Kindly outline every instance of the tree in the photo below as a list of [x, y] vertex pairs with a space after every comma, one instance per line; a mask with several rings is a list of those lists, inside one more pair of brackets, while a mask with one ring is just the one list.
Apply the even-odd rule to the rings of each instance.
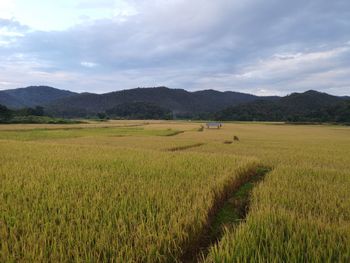
[[11, 119], [12, 115], [12, 111], [5, 106], [0, 104], [0, 121], [6, 121], [10, 119]]
[[40, 106], [36, 106], [33, 112], [33, 115], [38, 116], [44, 116], [44, 107]]
[[97, 117], [100, 119], [107, 119], [107, 115], [105, 113], [101, 112], [97, 114]]
[[109, 116], [117, 118], [130, 119], [173, 119], [172, 113], [169, 109], [165, 109], [156, 105], [152, 103], [146, 102], [132, 102], [130, 103], [125, 103], [117, 105], [115, 107], [108, 110], [106, 112]]

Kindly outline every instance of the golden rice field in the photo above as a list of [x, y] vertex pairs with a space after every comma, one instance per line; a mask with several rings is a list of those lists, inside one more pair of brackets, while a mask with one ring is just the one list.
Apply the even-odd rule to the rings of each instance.
[[[100, 123], [57, 125], [0, 125], [0, 262], [182, 262], [184, 254], [198, 241], [204, 228], [208, 227], [218, 202], [260, 167], [272, 167], [271, 171], [252, 189], [249, 213], [239, 224], [225, 225], [223, 235], [217, 237], [217, 241], [206, 249], [200, 261], [211, 262], [350, 262], [350, 127], [336, 126], [297, 126], [272, 123], [225, 123], [222, 129], [200, 130], [201, 123], [160, 121], [112, 121]], [[241, 140], [232, 142], [234, 135]]]

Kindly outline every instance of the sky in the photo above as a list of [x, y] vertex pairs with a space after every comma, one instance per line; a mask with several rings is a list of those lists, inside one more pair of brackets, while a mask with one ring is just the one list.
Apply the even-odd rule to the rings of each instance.
[[170, 88], [182, 88], [190, 91], [208, 89], [249, 93], [260, 95], [283, 95], [312, 89], [336, 95], [350, 95], [350, 0], [344, 0], [189, 0], [4, 0], [0, 0], [0, 90], [36, 85], [47, 85], [72, 91], [101, 93], [139, 87], [166, 86]]

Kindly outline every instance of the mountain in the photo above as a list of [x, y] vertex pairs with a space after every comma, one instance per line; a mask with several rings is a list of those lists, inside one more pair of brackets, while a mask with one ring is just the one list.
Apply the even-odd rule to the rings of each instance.
[[23, 103], [20, 101], [16, 99], [17, 98], [8, 94], [4, 91], [0, 91], [0, 105], [5, 105], [6, 107], [13, 108], [19, 108], [24, 107]]
[[192, 92], [200, 106], [198, 111], [203, 112], [213, 112], [213, 110], [227, 107], [228, 106], [238, 105], [254, 101], [258, 99], [265, 100], [274, 100], [279, 97], [260, 97], [249, 94], [228, 91], [222, 92], [217, 91], [213, 90], [204, 90], [200, 91]]
[[191, 92], [181, 89], [171, 89], [164, 87], [156, 87], [154, 88], [139, 88], [119, 91], [103, 94], [84, 93], [61, 99], [49, 105], [48, 109], [53, 115], [68, 117], [76, 117], [89, 115], [93, 115], [99, 112], [104, 112], [121, 104], [129, 103], [142, 102], [151, 103], [165, 109], [171, 110], [175, 116], [181, 117], [184, 116], [192, 116], [195, 114], [217, 111], [233, 105], [237, 105], [254, 101], [258, 99], [274, 100], [274, 97], [261, 98], [253, 95], [235, 92], [222, 92], [211, 90], [207, 90]]
[[316, 122], [321, 121], [343, 121], [348, 119], [350, 101], [349, 97], [338, 97], [312, 90], [301, 93], [293, 93], [284, 97], [273, 96], [269, 97], [261, 97], [249, 94], [228, 91], [224, 92], [213, 90], [204, 90], [192, 92], [181, 89], [170, 89], [166, 87], [140, 88], [112, 92], [103, 94], [85, 93], [76, 93], [44, 86], [32, 86], [32, 87], [0, 91], [0, 103], [10, 108], [34, 107], [38, 105], [44, 106], [46, 115], [69, 118], [82, 117], [109, 116], [115, 118], [172, 118], [186, 118], [226, 120], [287, 121], [303, 122], [308, 121]]
[[47, 105], [51, 103], [56, 100], [66, 98], [78, 94], [73, 92], [54, 88], [46, 86], [30, 86], [30, 87], [7, 90], [0, 91], [0, 104], [4, 105], [10, 108], [14, 108], [33, 107], [40, 105]]
[[312, 90], [310, 90], [303, 93], [293, 93], [285, 97], [280, 98], [279, 103], [284, 106], [288, 109], [290, 109], [294, 111], [301, 112], [316, 110], [320, 108], [325, 106], [329, 106], [339, 102], [343, 100], [343, 98]]
[[126, 103], [120, 104], [111, 109], [106, 111], [106, 116], [113, 118], [134, 119], [173, 119], [172, 113], [170, 110], [162, 108], [154, 104], [146, 102], [133, 102], [131, 103]]
[[348, 97], [347, 99], [342, 102], [336, 104], [325, 109], [324, 114], [328, 119], [327, 121], [331, 120], [333, 122], [339, 122], [346, 123], [350, 123], [350, 98]]
[[287, 96], [274, 100], [258, 100], [242, 105], [229, 107], [215, 114], [215, 119], [220, 120], [246, 120], [269, 121], [333, 121], [336, 117], [333, 109], [345, 109], [347, 104], [343, 105], [347, 98], [348, 97], [339, 97], [311, 90], [310, 90], [303, 93], [293, 93]]

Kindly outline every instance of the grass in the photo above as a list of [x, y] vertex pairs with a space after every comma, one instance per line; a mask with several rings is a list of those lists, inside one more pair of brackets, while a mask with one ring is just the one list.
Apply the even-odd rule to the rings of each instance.
[[249, 181], [240, 187], [237, 192], [233, 193], [233, 195], [227, 200], [222, 208], [218, 213], [212, 226], [212, 230], [211, 234], [214, 238], [216, 237], [220, 237], [225, 227], [233, 227], [238, 224], [244, 219], [245, 215], [243, 211], [246, 207], [245, 206], [247, 203], [250, 196], [249, 196], [254, 186], [253, 182]]
[[[250, 192], [250, 208], [245, 220], [235, 220], [237, 213], [225, 208], [218, 216], [219, 225], [227, 225], [221, 239], [211, 247], [206, 262], [350, 262], [350, 127], [326, 125], [318, 126], [227, 123], [219, 130], [206, 130], [198, 132], [199, 123], [150, 121], [146, 124], [125, 121], [101, 123], [60, 125], [58, 130], [49, 125], [12, 125], [0, 127], [0, 262], [30, 261], [89, 262], [95, 261], [174, 262], [181, 260], [183, 254], [200, 235], [219, 196], [239, 180], [239, 175], [261, 165], [273, 168], [257, 186], [248, 184], [234, 194], [238, 199]], [[224, 144], [225, 140], [234, 136], [240, 137], [240, 143]], [[164, 151], [179, 146], [181, 151]], [[131, 124], [140, 127], [117, 127]], [[72, 126], [78, 129], [64, 129]], [[186, 147], [200, 144], [200, 147]], [[268, 172], [261, 169], [260, 174]]]

